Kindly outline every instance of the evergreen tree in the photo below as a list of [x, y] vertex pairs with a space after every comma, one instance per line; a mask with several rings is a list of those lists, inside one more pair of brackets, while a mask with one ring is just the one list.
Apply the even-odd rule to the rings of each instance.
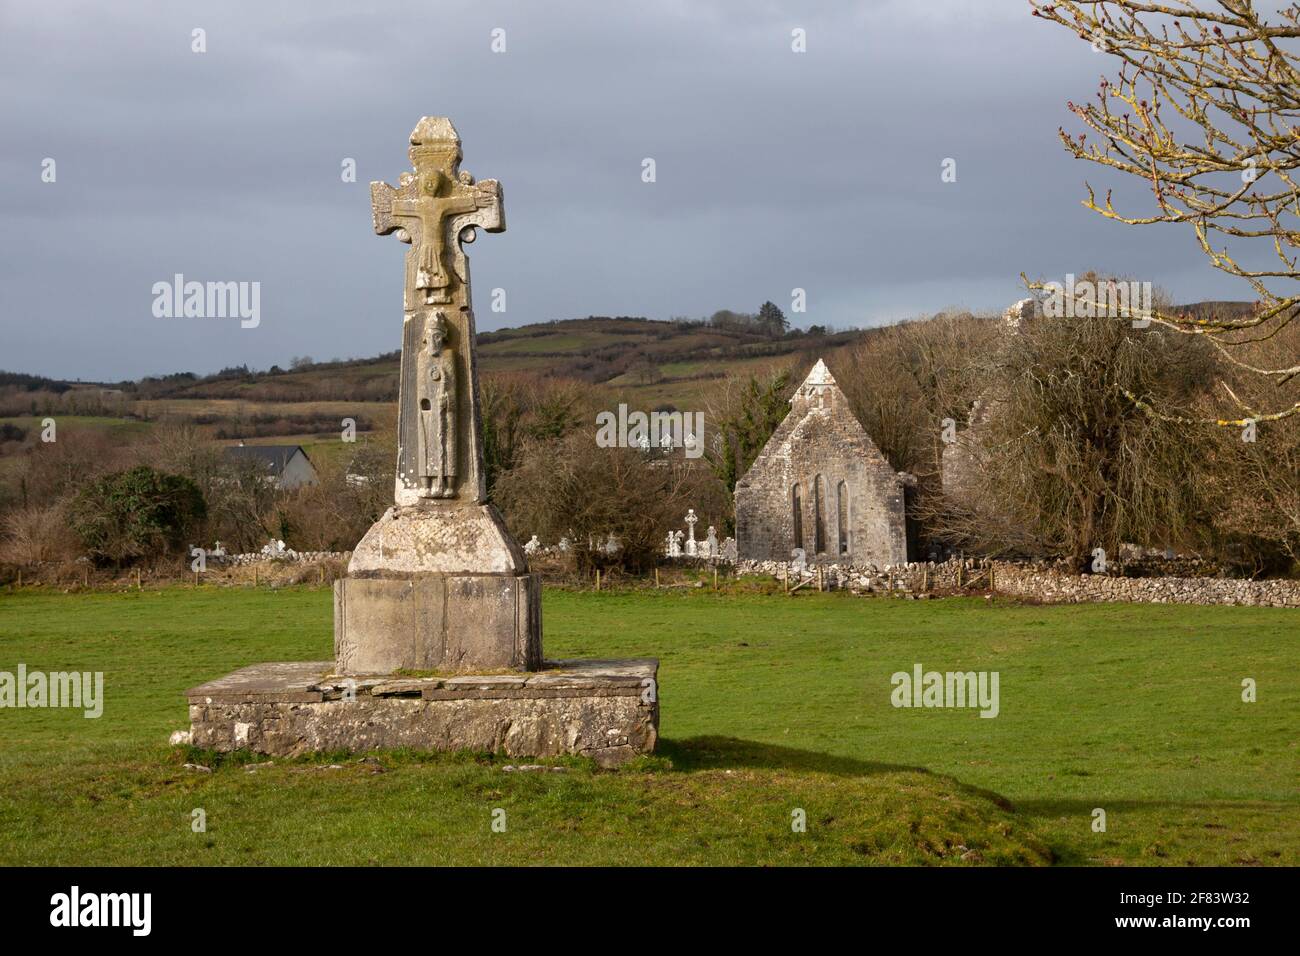
[[758, 311], [758, 324], [764, 331], [773, 336], [782, 336], [788, 331], [789, 322], [780, 308], [770, 301], [765, 301]]

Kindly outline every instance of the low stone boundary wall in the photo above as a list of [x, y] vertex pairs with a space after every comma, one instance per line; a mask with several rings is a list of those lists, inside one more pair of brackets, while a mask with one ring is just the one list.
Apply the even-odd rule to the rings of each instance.
[[352, 552], [320, 551], [308, 551], [302, 552], [290, 550], [276, 553], [256, 552], [223, 555], [207, 553], [207, 562], [219, 566], [245, 566], [267, 562], [310, 563], [332, 560], [348, 560]]
[[1121, 577], [1105, 575], [1069, 575], [1049, 570], [1029, 568], [1000, 562], [995, 564], [995, 588], [998, 592], [1055, 603], [1111, 602], [1166, 603], [1287, 607], [1300, 607], [1300, 581], [1170, 577]]
[[828, 590], [848, 590], [855, 593], [927, 593], [931, 591], [987, 590], [1050, 603], [1115, 602], [1300, 607], [1300, 580], [1257, 580], [1205, 577], [1133, 577], [1069, 574], [1043, 567], [1010, 562], [956, 559], [944, 562], [917, 562], [885, 567], [834, 564], [808, 565], [800, 570], [791, 562], [765, 561], [741, 561], [736, 564], [737, 575], [769, 575], [788, 582], [790, 587], [816, 585]]

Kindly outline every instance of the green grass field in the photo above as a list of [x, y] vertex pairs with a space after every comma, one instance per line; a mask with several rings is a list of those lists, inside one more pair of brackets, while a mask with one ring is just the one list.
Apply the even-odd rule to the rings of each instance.
[[[553, 760], [564, 772], [506, 773], [510, 760], [479, 755], [381, 754], [377, 761], [341, 755], [299, 760], [217, 759], [166, 745], [167, 734], [188, 724], [182, 690], [246, 664], [268, 660], [327, 659], [331, 653], [331, 600], [324, 589], [177, 589], [73, 595], [30, 592], [0, 594], [0, 670], [103, 670], [106, 705], [98, 721], [67, 710], [0, 709], [0, 864], [537, 864], [840, 864], [844, 863], [1289, 864], [1300, 862], [1297, 732], [1300, 703], [1294, 610], [1110, 605], [1035, 607], [961, 599], [925, 602], [680, 590], [656, 592], [547, 592], [544, 615], [547, 656], [658, 656], [661, 660], [661, 746], [658, 754], [617, 772], [599, 771], [582, 759]], [[894, 708], [889, 677], [918, 663], [931, 670], [988, 670], [1000, 673], [1000, 714], [984, 720], [973, 710]], [[1258, 703], [1241, 701], [1243, 678], [1257, 681]], [[182, 767], [194, 758], [216, 766], [211, 774]], [[1092, 831], [1095, 808], [1106, 811], [1106, 832]], [[190, 827], [196, 808], [206, 813], [206, 833]], [[497, 809], [505, 810], [506, 832], [491, 829]], [[807, 832], [794, 832], [790, 821], [801, 809]]]

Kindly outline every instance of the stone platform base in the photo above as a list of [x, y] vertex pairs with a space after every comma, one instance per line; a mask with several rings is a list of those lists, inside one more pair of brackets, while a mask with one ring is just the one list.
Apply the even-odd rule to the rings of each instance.
[[187, 691], [194, 746], [224, 751], [246, 749], [267, 755], [292, 756], [310, 752], [357, 751], [398, 748], [499, 752], [511, 756], [546, 756], [574, 754], [592, 757], [603, 766], [615, 766], [656, 747], [658, 726], [657, 661], [651, 659], [546, 661], [541, 671], [454, 677], [340, 677], [331, 661], [258, 664]]

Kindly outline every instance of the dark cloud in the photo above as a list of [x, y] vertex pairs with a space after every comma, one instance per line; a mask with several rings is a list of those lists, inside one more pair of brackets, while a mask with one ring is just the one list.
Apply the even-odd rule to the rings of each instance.
[[[1091, 267], [1150, 277], [1185, 299], [1242, 297], [1242, 291], [1205, 268], [1187, 234], [1136, 230], [1105, 223], [1078, 205], [1087, 169], [1065, 156], [1054, 137], [1069, 98], [1084, 98], [1109, 64], [1087, 44], [1030, 16], [1024, 0], [912, 0], [851, 4], [722, 2], [300, 3], [289, 12], [265, 3], [55, 3], [0, 10], [0, 367], [89, 379], [286, 362], [291, 355], [364, 356], [398, 347], [402, 246], [371, 234], [367, 181], [394, 180], [404, 167], [406, 135], [422, 113], [450, 115], [465, 141], [466, 169], [504, 184], [509, 232], [481, 238], [472, 248], [481, 329], [590, 314], [698, 315], [789, 300], [792, 287], [806, 288], [810, 312], [796, 320], [841, 326], [873, 324], [954, 305], [993, 310], [1020, 296], [1019, 272], [1052, 277]], [[237, 320], [154, 319], [151, 286], [179, 272], [191, 279], [261, 282], [261, 325], [242, 330]], [[494, 286], [508, 290], [504, 316], [486, 308]], [[44, 157], [58, 161], [58, 183], [39, 181]], [[343, 158], [357, 160], [358, 183], [340, 182]], [[507, 53], [490, 52], [490, 30], [505, 29]], [[957, 160], [957, 183], [940, 182], [940, 162]], [[195, 27], [207, 30], [207, 53], [189, 50]], [[657, 183], [640, 181], [644, 157], [657, 161]], [[807, 53], [789, 49], [795, 27], [807, 30]]]

